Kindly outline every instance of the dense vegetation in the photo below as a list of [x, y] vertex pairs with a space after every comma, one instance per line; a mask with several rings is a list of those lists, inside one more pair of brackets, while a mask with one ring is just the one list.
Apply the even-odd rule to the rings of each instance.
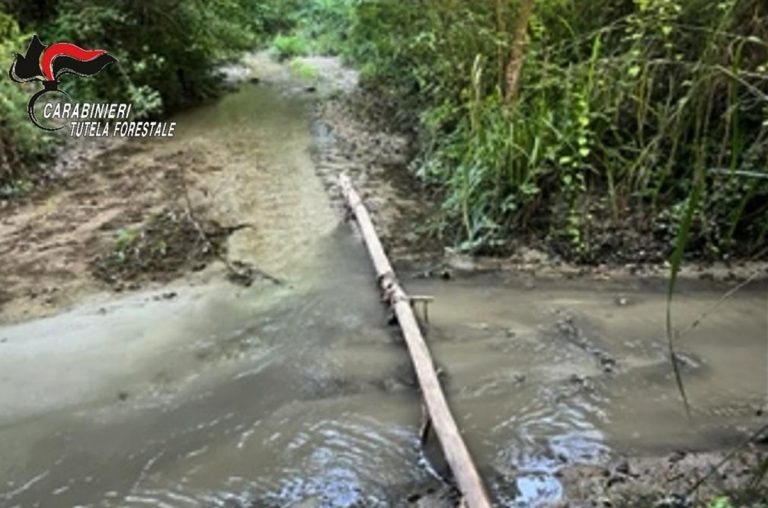
[[302, 8], [313, 11], [298, 20], [296, 33], [276, 41], [277, 50], [288, 55], [308, 51], [314, 40], [322, 51], [336, 50], [361, 67], [366, 83], [385, 93], [399, 106], [401, 123], [418, 126], [420, 155], [413, 170], [444, 195], [444, 213], [438, 228], [448, 240], [470, 251], [507, 249], [511, 238], [533, 234], [566, 256], [587, 261], [610, 258], [666, 259], [682, 226], [690, 240], [689, 250], [700, 256], [713, 258], [760, 253], [768, 239], [768, 177], [765, 168], [768, 152], [768, 5], [758, 0], [624, 0], [589, 2], [562, 0], [460, 2], [456, 0], [371, 1], [317, 0]]

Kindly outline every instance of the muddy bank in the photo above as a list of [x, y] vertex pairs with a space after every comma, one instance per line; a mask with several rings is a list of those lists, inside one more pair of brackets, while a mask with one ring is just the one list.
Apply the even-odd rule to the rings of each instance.
[[761, 472], [768, 457], [768, 446], [752, 445], [751, 449], [731, 455], [725, 452], [712, 452], [702, 453], [679, 451], [660, 457], [635, 457], [621, 458], [606, 466], [566, 466], [558, 472], [569, 501], [553, 505], [558, 508], [624, 507], [629, 508], [675, 508], [705, 506], [713, 499], [726, 496], [730, 498], [733, 506], [745, 507], [752, 506], [759, 507], [768, 497], [768, 484]]
[[[441, 247], [423, 233], [434, 208], [414, 191], [415, 180], [404, 169], [411, 152], [407, 138], [370, 125], [368, 98], [357, 90], [357, 73], [340, 65], [336, 58], [306, 57], [287, 64], [277, 63], [264, 52], [247, 55], [241, 62], [220, 69], [232, 95], [257, 95], [252, 107], [227, 108], [230, 97], [175, 117], [180, 127], [174, 140], [81, 140], [63, 145], [55, 160], [44, 172], [45, 176], [28, 196], [0, 202], [0, 262], [5, 267], [0, 276], [0, 322], [12, 322], [50, 315], [89, 297], [108, 298], [111, 292], [158, 286], [183, 276], [202, 281], [235, 275], [235, 279], [281, 280], [280, 272], [286, 266], [270, 266], [287, 248], [307, 240], [307, 233], [290, 224], [295, 241], [272, 240], [271, 232], [284, 228], [292, 216], [312, 213], [318, 199], [302, 191], [314, 183], [299, 179], [271, 180], [265, 188], [255, 188], [246, 175], [261, 172], [260, 167], [273, 162], [267, 141], [283, 146], [282, 131], [313, 146], [312, 164], [330, 195], [336, 195], [336, 178], [341, 171], [352, 173], [376, 214], [382, 235], [400, 260], [436, 257]], [[292, 108], [296, 125], [257, 123], [263, 112]], [[316, 108], [311, 142], [297, 131], [305, 109]], [[280, 104], [265, 104], [257, 90], [276, 89]], [[310, 164], [309, 153], [297, 154], [290, 151], [277, 163], [290, 165], [300, 157]], [[265, 266], [255, 266], [258, 257], [266, 258]], [[264, 196], [258, 205], [253, 199]], [[289, 201], [296, 210], [287, 210]]]
[[159, 156], [154, 154], [151, 142], [132, 140], [98, 152], [78, 168], [69, 170], [22, 200], [5, 207], [0, 218], [0, 235], [4, 239], [0, 251], [0, 262], [3, 266], [0, 281], [6, 296], [0, 310], [0, 321], [9, 322], [47, 315], [75, 303], [86, 296], [115, 290], [136, 289], [143, 284], [167, 282], [191, 269], [201, 270], [216, 258], [216, 250], [222, 247], [226, 229], [207, 220], [206, 203], [191, 204], [194, 213], [200, 214], [208, 230], [206, 240], [199, 238], [197, 221], [190, 218], [190, 203], [184, 198], [190, 194], [198, 197], [197, 182], [221, 168], [201, 150], [185, 150]]
[[318, 104], [315, 114], [315, 129], [320, 141], [317, 153], [318, 171], [330, 193], [342, 209], [343, 203], [337, 185], [338, 175], [343, 172], [349, 174], [371, 213], [381, 239], [393, 260], [398, 263], [415, 264], [437, 264], [443, 258], [443, 248], [438, 239], [431, 234], [430, 226], [439, 211], [439, 206], [424, 186], [408, 171], [407, 166], [414, 154], [413, 141], [408, 135], [392, 129], [381, 117], [381, 103], [376, 97], [358, 87], [344, 94], [331, 97]]
[[[259, 136], [259, 131], [249, 127], [235, 135], [236, 142], [211, 133], [190, 136], [183, 128], [171, 142], [132, 140], [85, 140], [65, 147], [45, 174], [49, 176], [29, 195], [12, 201], [0, 200], [0, 262], [5, 268], [0, 275], [0, 322], [12, 322], [51, 314], [91, 295], [106, 298], [113, 290], [134, 290], [145, 285], [160, 284], [204, 269], [210, 265], [215, 276], [234, 275], [237, 280], [254, 278], [281, 279], [253, 262], [233, 271], [227, 264], [243, 263], [241, 252], [228, 257], [228, 232], [240, 239], [270, 236], [263, 233], [280, 227], [273, 213], [249, 214], [219, 206], [231, 191], [218, 192], [228, 184], [241, 186], [244, 156], [253, 163], [247, 170], [256, 170], [266, 149], [246, 150], [247, 135]], [[514, 255], [501, 258], [470, 257], [452, 251], [433, 235], [433, 223], [440, 214], [437, 197], [406, 169], [414, 154], [412, 135], [392, 127], [388, 108], [381, 98], [357, 86], [357, 74], [330, 58], [307, 57], [285, 65], [272, 61], [266, 53], [255, 53], [221, 70], [234, 94], [269, 86], [313, 109], [313, 158], [315, 171], [343, 214], [335, 179], [342, 171], [350, 174], [365, 197], [383, 241], [394, 261], [408, 270], [416, 270], [428, 276], [449, 276], [455, 272], [513, 272], [536, 278], [591, 278], [601, 280], [638, 277], [667, 278], [669, 269], [660, 263], [573, 265], [545, 251], [520, 245]], [[717, 265], [686, 264], [682, 277], [734, 282], [768, 278], [768, 263], [737, 262]], [[205, 118], [213, 123], [198, 128], [212, 131], [228, 121], [221, 113]], [[165, 232], [158, 235], [156, 224], [174, 216]], [[234, 147], [241, 152], [237, 161], [230, 160], [226, 150]], [[243, 112], [259, 117], [259, 111], [226, 112], [244, 121]], [[154, 235], [144, 246], [130, 243]], [[210, 143], [222, 145], [210, 151]], [[199, 234], [206, 227], [210, 235]]]
[[[574, 263], [558, 253], [558, 249], [534, 236], [524, 235], [511, 241], [504, 254], [498, 256], [466, 255], [444, 244], [444, 240], [436, 236], [436, 225], [440, 218], [440, 197], [436, 190], [424, 185], [409, 168], [416, 153], [415, 134], [408, 126], [395, 123], [392, 105], [385, 102], [377, 92], [358, 87], [323, 101], [317, 107], [316, 124], [320, 137], [328, 140], [327, 147], [319, 153], [319, 170], [331, 192], [335, 193], [335, 177], [340, 172], [348, 172], [362, 192], [373, 214], [383, 242], [396, 262], [408, 268], [417, 267], [439, 275], [451, 270], [470, 272], [506, 271], [547, 278], [590, 278], [601, 280], [620, 278], [669, 278], [669, 268], [664, 254], [674, 239], [662, 244], [656, 240], [652, 242], [628, 225], [625, 232], [607, 228], [600, 231], [606, 245], [620, 237], [621, 249], [605, 247], [602, 255], [588, 263]], [[688, 260], [680, 273], [681, 278], [740, 283], [749, 279], [768, 280], [768, 260], [735, 259], [725, 262]]]

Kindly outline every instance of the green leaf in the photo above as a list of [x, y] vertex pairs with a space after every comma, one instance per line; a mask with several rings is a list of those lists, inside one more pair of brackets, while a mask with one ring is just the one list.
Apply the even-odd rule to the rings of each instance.
[[677, 386], [685, 407], [686, 413], [690, 418], [690, 406], [685, 389], [675, 347], [676, 334], [672, 322], [672, 304], [679, 273], [696, 211], [703, 191], [703, 177], [699, 176], [695, 182], [685, 210], [685, 214], [682, 219], [676, 240], [675, 250], [670, 261], [671, 270], [667, 294], [666, 329], [670, 360], [672, 364]]

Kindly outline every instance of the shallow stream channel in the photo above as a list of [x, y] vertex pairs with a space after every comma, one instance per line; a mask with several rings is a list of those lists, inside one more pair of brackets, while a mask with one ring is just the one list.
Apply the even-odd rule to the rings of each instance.
[[[218, 210], [254, 224], [229, 238], [228, 253], [286, 281], [282, 286], [265, 281], [246, 289], [217, 278], [202, 283], [180, 280], [169, 286], [87, 301], [52, 317], [0, 326], [0, 507], [344, 507], [407, 506], [409, 497], [441, 486], [439, 476], [448, 474], [434, 441], [423, 452], [419, 442], [420, 398], [406, 349], [379, 298], [372, 269], [360, 239], [329, 195], [312, 156], [318, 140], [312, 121], [313, 94], [263, 81], [244, 85], [219, 101], [179, 115], [176, 138], [146, 145], [134, 156], [157, 158], [181, 151], [197, 152], [221, 168], [207, 180]], [[496, 504], [509, 507], [535, 507], [562, 500], [565, 494], [557, 473], [565, 464], [600, 464], [619, 454], [654, 455], [681, 449], [706, 451], [735, 443], [762, 423], [757, 411], [765, 405], [767, 384], [768, 297], [765, 284], [752, 285], [716, 307], [727, 288], [699, 281], [681, 284], [673, 315], [681, 329], [708, 313], [703, 323], [680, 339], [679, 352], [693, 417], [688, 421], [672, 375], [665, 338], [665, 288], [663, 280], [528, 280], [511, 273], [458, 274], [450, 280], [427, 278], [406, 266], [399, 273], [409, 293], [435, 296], [425, 328], [452, 409]]]

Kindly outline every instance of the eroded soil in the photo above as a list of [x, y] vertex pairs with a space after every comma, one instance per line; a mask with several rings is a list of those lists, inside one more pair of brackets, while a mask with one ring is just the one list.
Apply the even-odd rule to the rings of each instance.
[[[195, 204], [187, 200], [188, 195], [199, 196], [195, 186], [201, 179], [221, 169], [203, 150], [186, 150], [158, 156], [152, 151], [152, 143], [132, 140], [102, 150], [81, 167], [54, 180], [28, 197], [5, 206], [0, 224], [0, 236], [3, 240], [0, 250], [0, 284], [6, 296], [0, 311], [0, 323], [48, 315], [77, 301], [87, 295], [102, 291], [136, 289], [147, 282], [166, 282], [190, 270], [201, 270], [220, 253], [225, 229], [206, 218], [206, 204], [200, 200]], [[199, 213], [203, 219], [192, 218]]]
[[352, 179], [372, 215], [380, 237], [390, 256], [397, 262], [409, 264], [435, 264], [443, 257], [443, 249], [430, 226], [439, 208], [426, 189], [406, 167], [413, 154], [412, 142], [407, 135], [387, 127], [386, 123], [377, 113], [377, 99], [370, 93], [356, 88], [347, 94], [329, 99], [319, 104], [316, 113], [316, 130], [321, 141], [318, 157], [318, 171], [331, 194], [341, 203], [337, 180], [339, 173], [347, 173]]

